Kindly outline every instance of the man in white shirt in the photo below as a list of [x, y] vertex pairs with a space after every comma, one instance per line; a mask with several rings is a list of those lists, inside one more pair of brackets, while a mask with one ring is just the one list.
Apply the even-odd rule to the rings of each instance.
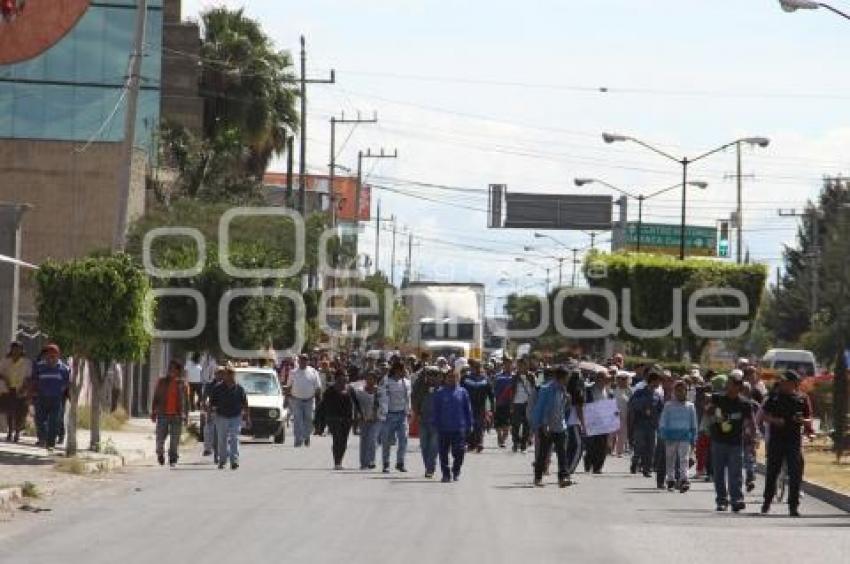
[[193, 411], [199, 409], [200, 404], [203, 394], [202, 371], [202, 367], [200, 363], [201, 355], [197, 352], [192, 354], [185, 367], [186, 375], [186, 380], [189, 386], [190, 394], [189, 393], [190, 407]]
[[310, 437], [313, 429], [314, 401], [320, 399], [322, 386], [319, 374], [314, 368], [308, 365], [308, 357], [305, 353], [298, 356], [298, 368], [290, 372], [289, 381], [287, 388], [293, 417], [295, 442], [295, 447], [310, 446]]
[[382, 436], [383, 471], [388, 474], [391, 445], [391, 437], [395, 436], [397, 441], [397, 460], [396, 469], [400, 472], [407, 472], [404, 462], [407, 444], [408, 432], [408, 418], [411, 408], [411, 383], [406, 374], [404, 365], [400, 358], [394, 358], [390, 372], [383, 380], [378, 389], [379, 407], [378, 417], [382, 424], [381, 430]]

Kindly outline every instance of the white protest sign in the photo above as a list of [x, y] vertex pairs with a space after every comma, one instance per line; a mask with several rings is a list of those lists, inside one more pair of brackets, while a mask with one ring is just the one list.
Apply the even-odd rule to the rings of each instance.
[[584, 409], [584, 415], [586, 427], [585, 431], [587, 436], [594, 436], [613, 433], [618, 431], [620, 427], [620, 421], [619, 410], [615, 399], [604, 399], [585, 404]]

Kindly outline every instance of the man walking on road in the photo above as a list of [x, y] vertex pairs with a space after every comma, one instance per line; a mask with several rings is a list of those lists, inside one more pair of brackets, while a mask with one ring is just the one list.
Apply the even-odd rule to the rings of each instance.
[[249, 426], [250, 424], [247, 396], [243, 387], [235, 381], [235, 371], [232, 366], [227, 366], [224, 370], [222, 383], [212, 389], [210, 399], [211, 410], [215, 413], [217, 436], [217, 448], [218, 468], [223, 469], [229, 458], [231, 470], [236, 470], [239, 466], [239, 438], [243, 416]]
[[320, 400], [322, 385], [319, 374], [313, 367], [309, 366], [309, 358], [305, 353], [298, 356], [298, 368], [290, 372], [289, 384], [287, 390], [293, 415], [295, 447], [310, 446], [310, 437], [313, 430], [314, 402]]
[[183, 379], [183, 368], [180, 362], [173, 359], [169, 364], [168, 372], [165, 377], [160, 378], [157, 383], [153, 398], [151, 419], [156, 423], [156, 452], [159, 465], [165, 465], [164, 447], [165, 439], [169, 437], [169, 465], [175, 467], [179, 457], [178, 450], [182, 427], [186, 420], [189, 410], [189, 398], [187, 386]]
[[434, 476], [439, 446], [439, 440], [438, 431], [433, 422], [432, 414], [434, 395], [441, 384], [442, 373], [435, 367], [424, 367], [412, 387], [412, 406], [413, 412], [419, 424], [419, 443], [425, 469], [425, 477], [430, 479]]
[[378, 428], [377, 376], [374, 370], [367, 372], [364, 387], [360, 389], [355, 389], [353, 398], [355, 410], [359, 422], [360, 438], [359, 454], [361, 470], [375, 469], [375, 460]]
[[[466, 390], [458, 385], [458, 376], [456, 372], [448, 372], [446, 376], [442, 387], [434, 394], [432, 407], [431, 422], [439, 435], [439, 454], [442, 477], [442, 482], [448, 482], [452, 479], [458, 481], [464, 459], [466, 435], [473, 423], [471, 406], [469, 396]], [[449, 453], [450, 449], [453, 460], [451, 469], [449, 465]]]
[[473, 424], [468, 441], [469, 451], [474, 450], [479, 453], [483, 451], [483, 436], [487, 411], [487, 402], [494, 406], [495, 401], [493, 389], [489, 381], [481, 370], [479, 361], [469, 359], [469, 373], [461, 379], [461, 386], [467, 390], [471, 403], [473, 418]]
[[629, 401], [629, 416], [628, 429], [631, 436], [631, 442], [634, 448], [634, 454], [631, 465], [631, 471], [634, 475], [639, 467], [644, 477], [650, 477], [653, 466], [657, 430], [659, 420], [663, 407], [663, 399], [656, 393], [661, 381], [661, 370], [657, 367], [652, 367], [647, 372], [645, 384], [634, 392]]
[[[513, 402], [514, 390], [514, 375], [512, 369], [512, 363], [510, 358], [506, 357], [503, 360], [503, 365], [501, 373], [494, 379], [493, 386], [495, 400], [494, 415], [494, 423], [497, 433], [497, 440], [499, 448], [505, 448], [507, 438], [511, 428], [511, 411]], [[514, 451], [516, 451], [516, 443], [514, 443]]]
[[769, 440], [767, 444], [767, 468], [764, 493], [764, 500], [761, 511], [764, 515], [769, 512], [776, 490], [777, 479], [783, 463], [787, 464], [788, 486], [789, 490], [788, 501], [789, 514], [793, 517], [799, 517], [800, 486], [803, 472], [802, 435], [803, 426], [812, 418], [808, 403], [803, 395], [797, 392], [796, 387], [800, 379], [799, 375], [793, 371], [787, 371], [781, 377], [778, 391], [770, 394], [763, 407], [763, 419], [769, 427]]
[[739, 512], [746, 507], [742, 488], [743, 474], [743, 438], [745, 425], [754, 425], [751, 403], [739, 396], [744, 379], [737, 375], [728, 379], [725, 394], [714, 394], [708, 408], [714, 417], [711, 427], [711, 456], [716, 497], [716, 511], [726, 511], [730, 504], [733, 512]]
[[224, 376], [224, 367], [217, 367], [212, 380], [204, 385], [202, 396], [201, 407], [203, 411], [204, 419], [204, 445], [203, 456], [207, 456], [214, 455], [214, 462], [218, 465], [218, 452], [216, 422], [216, 415], [213, 411], [210, 405], [210, 399], [213, 389], [217, 386], [221, 384]]
[[52, 343], [46, 346], [44, 360], [38, 362], [34, 370], [34, 377], [37, 395], [36, 402], [36, 421], [39, 436], [43, 440], [48, 452], [52, 452], [56, 444], [62, 413], [62, 407], [68, 388], [70, 380], [70, 371], [67, 365], [60, 360], [60, 351], [58, 346]]
[[397, 457], [396, 469], [400, 472], [406, 472], [405, 457], [408, 435], [408, 423], [407, 419], [411, 410], [411, 384], [405, 373], [404, 363], [398, 358], [394, 358], [392, 364], [390, 372], [384, 379], [379, 388], [379, 418], [382, 422], [382, 458], [383, 464], [382, 471], [388, 474], [390, 463], [390, 452], [392, 444], [392, 438], [395, 437], [397, 442]]
[[555, 450], [558, 464], [558, 478], [560, 487], [565, 487], [569, 485], [566, 450], [566, 436], [569, 399], [566, 388], [566, 384], [568, 373], [564, 368], [559, 367], [555, 369], [554, 378], [540, 389], [534, 409], [531, 425], [536, 434], [537, 449], [534, 470], [534, 486], [543, 487], [543, 477], [553, 445]]
[[535, 384], [532, 375], [527, 372], [527, 367], [522, 362], [518, 362], [513, 384], [513, 398], [511, 408], [511, 426], [512, 448], [513, 452], [520, 451], [525, 454], [529, 441], [528, 406], [534, 392]]

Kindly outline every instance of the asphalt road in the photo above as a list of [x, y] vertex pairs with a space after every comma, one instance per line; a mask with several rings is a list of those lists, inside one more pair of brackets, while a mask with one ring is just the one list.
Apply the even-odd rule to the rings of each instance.
[[[415, 438], [408, 456], [409, 473], [384, 475], [378, 472], [332, 471], [329, 439], [318, 438], [309, 449], [265, 444], [242, 444], [242, 466], [238, 471], [218, 470], [209, 461], [189, 458], [175, 469], [143, 467], [101, 481], [84, 496], [63, 497], [49, 502], [49, 511], [0, 525], [0, 564], [128, 564], [297, 562], [312, 563], [368, 563], [471, 562], [523, 564], [535, 562], [638, 563], [796, 562], [847, 563], [850, 552], [850, 516], [810, 498], [804, 499], [801, 519], [785, 517], [785, 506], [776, 506], [773, 516], [757, 516], [758, 500], [753, 497], [744, 515], [715, 514], [709, 484], [699, 483], [688, 495], [655, 490], [653, 480], [627, 474], [625, 459], [609, 459], [603, 476], [577, 475], [578, 484], [559, 490], [551, 478], [544, 489], [531, 488], [530, 457], [488, 447], [482, 454], [468, 456], [461, 482], [448, 484], [425, 480]], [[356, 438], [346, 458], [349, 467], [356, 463]]]

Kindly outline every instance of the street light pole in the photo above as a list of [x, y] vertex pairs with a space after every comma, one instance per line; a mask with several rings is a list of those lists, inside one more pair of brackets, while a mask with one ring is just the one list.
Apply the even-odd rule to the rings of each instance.
[[[639, 206], [639, 211], [637, 241], [637, 253], [641, 251], [642, 209], [643, 201], [667, 192], [680, 186], [680, 184], [676, 184], [672, 186], [659, 190], [648, 195], [640, 194], [636, 195], [607, 182], [601, 180], [590, 178], [575, 178], [574, 183], [578, 186], [582, 186], [592, 183], [597, 183], [608, 187], [620, 193], [625, 197], [629, 197], [638, 200]], [[683, 193], [687, 186], [693, 186], [702, 189], [707, 188], [708, 184], [703, 181], [687, 181], [687, 171], [685, 171], [682, 185]], [[683, 194], [683, 215], [685, 198]]]
[[681, 162], [683, 170], [682, 192], [681, 203], [681, 214], [680, 237], [680, 247], [679, 260], [685, 260], [686, 236], [686, 206], [687, 184], [687, 176], [688, 166], [690, 162], [686, 157]]
[[681, 165], [683, 170], [682, 175], [683, 179], [682, 186], [682, 204], [680, 234], [680, 248], [679, 259], [684, 261], [686, 254], [685, 250], [686, 220], [686, 199], [688, 166], [694, 163], [740, 143], [746, 143], [764, 148], [768, 146], [770, 142], [766, 137], [751, 137], [743, 138], [727, 143], [693, 158], [684, 157], [680, 159], [652, 145], [633, 137], [618, 134], [602, 133], [603, 141], [608, 144], [629, 141], [637, 144], [665, 158]]
[[827, 4], [808, 0], [778, 0], [783, 10], [787, 12], [794, 12], [799, 9], [813, 9], [824, 8], [846, 19], [850, 20], [850, 15], [842, 11]]

